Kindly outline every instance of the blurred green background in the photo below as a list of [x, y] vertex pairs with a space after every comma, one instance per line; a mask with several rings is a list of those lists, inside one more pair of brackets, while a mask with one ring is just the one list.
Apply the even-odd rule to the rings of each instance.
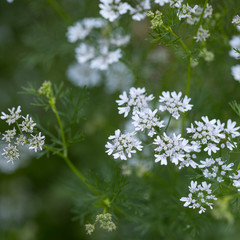
[[[167, 195], [161, 188], [157, 180], [150, 180], [146, 177], [132, 176], [128, 179], [130, 186], [126, 191], [137, 193], [134, 199], [137, 208], [143, 213], [135, 216], [120, 214], [116, 217], [117, 231], [112, 233], [98, 230], [91, 236], [87, 236], [83, 224], [78, 220], [74, 220], [74, 201], [86, 200], [87, 191], [76, 179], [62, 160], [54, 156], [38, 158], [38, 155], [23, 153], [21, 161], [15, 166], [8, 166], [4, 163], [5, 159], [1, 156], [0, 173], [0, 240], [5, 240], [88, 239], [137, 239], [239, 239], [240, 223], [238, 202], [234, 214], [234, 223], [229, 223], [223, 213], [218, 221], [213, 215], [201, 216], [197, 214], [192, 217], [199, 225], [193, 227], [198, 233], [197, 237], [187, 228], [187, 214], [185, 224], [176, 211], [176, 206], [182, 206], [172, 196], [174, 192]], [[70, 64], [74, 62], [74, 45], [68, 42], [66, 36], [67, 27], [76, 21], [88, 17], [99, 17], [98, 0], [63, 0], [59, 1], [47, 0], [15, 0], [12, 4], [0, 0], [0, 110], [4, 112], [11, 107], [21, 105], [24, 114], [29, 113], [37, 121], [43, 124], [54, 117], [50, 113], [31, 105], [33, 97], [19, 93], [30, 83], [38, 89], [44, 80], [49, 80], [56, 84], [64, 83], [64, 88], [73, 88], [78, 95], [82, 90], [74, 86], [67, 78], [66, 72]], [[239, 84], [231, 77], [231, 66], [238, 62], [227, 55], [230, 49], [228, 41], [238, 33], [230, 21], [240, 8], [239, 0], [210, 1], [214, 9], [211, 37], [206, 45], [215, 55], [214, 61], [209, 63], [199, 60], [199, 65], [193, 69], [190, 96], [195, 107], [189, 115], [189, 121], [198, 120], [202, 115], [211, 118], [219, 118], [224, 121], [230, 118], [238, 120], [228, 103], [234, 100], [240, 101]], [[103, 82], [101, 85], [87, 90], [88, 95], [83, 114], [86, 118], [78, 124], [84, 135], [84, 140], [70, 148], [70, 156], [74, 163], [88, 176], [96, 174], [102, 179], [114, 182], [121, 169], [120, 163], [105, 154], [105, 144], [109, 135], [113, 134], [115, 129], [123, 127], [126, 121], [117, 112], [116, 100], [121, 92], [108, 93]], [[156, 97], [164, 90], [185, 91], [186, 62], [178, 48], [169, 48], [159, 43], [151, 42], [149, 21], [135, 22], [125, 19], [119, 23], [131, 36], [131, 42], [124, 50], [123, 59], [134, 75], [135, 82], [134, 86], [145, 87], [148, 93], [153, 93]], [[176, 184], [158, 165], [154, 171], [155, 176], [161, 175], [166, 177], [165, 182]], [[153, 194], [151, 198], [146, 200], [143, 193], [146, 189]], [[1, 121], [0, 130], [2, 132], [8, 127]], [[191, 4], [203, 1], [187, 1]], [[185, 31], [187, 26], [183, 25], [180, 29]]]

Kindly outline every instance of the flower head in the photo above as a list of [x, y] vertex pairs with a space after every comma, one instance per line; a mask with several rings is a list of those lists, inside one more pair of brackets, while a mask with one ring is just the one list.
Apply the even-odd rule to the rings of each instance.
[[2, 114], [1, 118], [2, 120], [6, 120], [6, 121], [9, 125], [15, 123], [20, 117], [21, 119], [21, 114], [20, 116], [21, 110], [21, 106], [18, 106], [15, 112], [15, 107], [11, 108], [13, 109], [8, 109], [10, 113], [11, 114], [5, 114], [3, 111]]

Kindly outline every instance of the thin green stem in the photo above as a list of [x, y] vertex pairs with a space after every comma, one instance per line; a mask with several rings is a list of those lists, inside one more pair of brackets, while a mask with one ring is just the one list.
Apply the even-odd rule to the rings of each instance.
[[192, 68], [191, 65], [191, 55], [189, 55], [187, 59], [187, 77], [186, 86], [186, 90], [185, 95], [189, 96], [190, 89], [191, 79]]
[[51, 103], [51, 107], [57, 119], [61, 134], [62, 141], [63, 147], [63, 154], [66, 158], [68, 155], [66, 140], [64, 132], [62, 123], [60, 117], [56, 108], [56, 107], [55, 103]]
[[169, 126], [172, 118], [172, 115], [170, 115], [167, 125], [165, 129], [165, 132], [167, 132]]
[[187, 55], [191, 55], [191, 53], [187, 46], [177, 34], [173, 32], [172, 28], [171, 27], [167, 27], [163, 25], [163, 28], [168, 31], [169, 31], [172, 36], [177, 39], [185, 51], [186, 51]]

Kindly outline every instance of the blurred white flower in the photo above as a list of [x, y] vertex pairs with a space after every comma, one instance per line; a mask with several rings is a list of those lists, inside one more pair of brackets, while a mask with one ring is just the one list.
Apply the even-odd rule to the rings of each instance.
[[240, 82], [240, 65], [235, 65], [237, 66], [232, 66], [231, 70], [232, 74], [232, 75], [235, 80]]
[[203, 29], [202, 25], [201, 25], [198, 30], [197, 34], [198, 35], [193, 38], [197, 40], [195, 41], [198, 42], [206, 41], [206, 40], [210, 35], [208, 30]]
[[75, 63], [71, 65], [70, 65], [68, 69], [67, 68], [67, 73], [66, 73], [69, 80], [75, 85], [81, 87], [85, 86], [90, 87], [96, 86], [100, 84], [101, 80], [101, 74], [99, 70], [90, 68], [89, 64], [85, 63], [83, 64]]
[[231, 50], [229, 53], [230, 56], [236, 59], [238, 59], [240, 56], [240, 55], [237, 51], [233, 50], [236, 49], [240, 50], [240, 35], [236, 36], [233, 36], [231, 40], [230, 39], [229, 43], [232, 49]]

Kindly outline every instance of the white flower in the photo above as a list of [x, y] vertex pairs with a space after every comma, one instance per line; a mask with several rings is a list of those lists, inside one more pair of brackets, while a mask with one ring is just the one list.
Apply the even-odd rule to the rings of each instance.
[[191, 185], [189, 186], [189, 190], [190, 192], [188, 196], [189, 197], [182, 197], [180, 200], [180, 201], [185, 202], [183, 207], [187, 207], [195, 209], [199, 209], [199, 214], [201, 214], [205, 212], [206, 211], [206, 207], [208, 207], [211, 209], [213, 209], [213, 201], [217, 200], [217, 199], [214, 194], [213, 196], [211, 193], [212, 193], [211, 187], [210, 189], [211, 185], [212, 184], [208, 184], [205, 182], [200, 183], [198, 186], [197, 181], [191, 181]]
[[223, 176], [229, 175], [230, 174], [226, 172], [229, 172], [233, 170], [232, 167], [235, 165], [232, 163], [226, 164], [226, 161], [222, 161], [222, 159], [220, 158], [212, 159], [214, 158], [206, 158], [205, 161], [200, 160], [201, 164], [197, 166], [202, 169], [204, 177], [209, 179], [213, 179], [216, 178], [218, 182], [223, 182], [224, 180]]
[[117, 19], [120, 15], [122, 15], [126, 13], [130, 10], [131, 10], [131, 6], [127, 3], [122, 3], [121, 0], [100, 0], [101, 3], [99, 4], [100, 10], [101, 8], [100, 13], [104, 18], [110, 20], [108, 21], [112, 22]]
[[208, 30], [203, 29], [202, 25], [201, 25], [198, 30], [197, 34], [198, 35], [193, 38], [196, 39], [197, 42], [206, 41], [206, 40], [210, 35]]
[[233, 138], [240, 136], [240, 134], [238, 130], [240, 129], [240, 127], [234, 127], [236, 126], [236, 122], [234, 120], [233, 123], [231, 119], [230, 118], [227, 122], [227, 128], [225, 130], [226, 133], [230, 135], [231, 135], [232, 139]]
[[114, 63], [120, 61], [118, 60], [122, 57], [121, 50], [122, 49], [117, 49], [113, 51], [109, 51], [108, 47], [106, 46], [105, 46], [101, 49], [100, 50], [100, 54], [99, 56], [94, 58], [90, 63], [90, 67], [96, 69], [102, 70], [106, 70], [110, 64]]
[[24, 146], [26, 143], [26, 137], [23, 135], [19, 135], [16, 139], [16, 140], [15, 144], [19, 146]]
[[6, 141], [7, 142], [11, 142], [11, 140], [15, 137], [16, 133], [16, 129], [14, 128], [11, 130], [6, 130], [4, 135], [3, 133], [3, 137], [2, 140]]
[[168, 1], [170, 2], [170, 7], [172, 7], [181, 8], [183, 0], [172, 0]]
[[240, 19], [239, 15], [238, 15], [234, 16], [234, 18], [232, 19], [232, 23], [238, 26], [240, 25]]
[[135, 130], [138, 131], [143, 131], [146, 129], [148, 129], [148, 136], [153, 137], [156, 133], [155, 129], [153, 128], [157, 127], [160, 129], [165, 126], [164, 123], [164, 121], [160, 121], [160, 118], [156, 117], [158, 116], [155, 116], [157, 112], [157, 108], [153, 111], [149, 108], [145, 109], [143, 110], [145, 111], [137, 112], [132, 116], [133, 124], [135, 126]]
[[41, 132], [40, 131], [39, 135], [32, 135], [31, 133], [31, 137], [33, 137], [29, 140], [30, 148], [29, 146], [30, 151], [32, 148], [36, 153], [38, 150], [42, 150], [42, 146], [44, 145], [45, 141], [45, 136], [41, 136]]
[[76, 58], [79, 63], [84, 63], [95, 57], [95, 48], [91, 46], [86, 44], [87, 43], [81, 43], [75, 50], [76, 54]]
[[89, 65], [90, 64], [85, 63], [83, 64], [75, 63], [71, 65], [70, 65], [67, 71], [67, 76], [72, 83], [77, 86], [81, 87], [85, 86], [89, 87], [93, 87], [99, 85], [101, 81], [101, 78], [100, 71], [96, 69], [91, 69]]
[[240, 51], [240, 35], [237, 36], [233, 36], [231, 40], [230, 39], [229, 43], [232, 49], [229, 53], [230, 56], [236, 59], [238, 59], [240, 56], [240, 54], [233, 49], [239, 49]]
[[162, 136], [157, 136], [154, 140], [153, 144], [158, 146], [154, 149], [155, 153], [154, 155], [155, 157], [155, 162], [159, 162], [160, 160], [161, 165], [167, 165], [167, 161], [168, 159], [177, 166], [179, 162], [184, 161], [185, 156], [186, 158], [186, 153], [188, 153], [191, 151], [191, 147], [188, 143], [188, 140], [185, 139], [181, 137], [181, 134], [177, 135], [173, 134], [172, 137], [166, 136], [168, 135], [164, 132]]
[[110, 44], [114, 45], [118, 47], [126, 45], [128, 42], [129, 44], [130, 39], [130, 35], [122, 36], [124, 35], [118, 34], [114, 36], [110, 39]]
[[132, 16], [132, 19], [136, 21], [140, 21], [144, 19], [146, 16], [147, 10], [151, 9], [150, 0], [141, 0], [141, 2], [134, 7], [136, 8], [131, 8], [130, 11], [132, 12], [130, 12]]
[[235, 80], [240, 82], [240, 65], [235, 65], [237, 66], [232, 66], [231, 70], [232, 74], [232, 75]]
[[165, 92], [164, 90], [162, 93], [162, 96], [159, 97], [159, 102], [163, 104], [159, 106], [159, 110], [163, 112], [163, 111], [167, 111], [176, 119], [178, 119], [180, 116], [179, 112], [185, 112], [191, 110], [193, 105], [189, 104], [189, 103], [191, 99], [186, 96], [185, 96], [183, 100], [182, 95], [181, 91], [177, 94], [175, 91], [170, 93], [169, 91]]
[[8, 110], [10, 113], [10, 115], [6, 114], [3, 112], [2, 113], [1, 119], [3, 120], [7, 120], [6, 121], [9, 125], [15, 123], [20, 117], [21, 119], [21, 114], [20, 116], [21, 110], [21, 106], [18, 106], [15, 112], [15, 107], [11, 108], [13, 109], [8, 109]]
[[18, 125], [20, 126], [22, 131], [24, 132], [31, 133], [33, 132], [33, 129], [36, 124], [37, 123], [34, 123], [31, 117], [29, 119], [29, 114], [25, 117], [23, 117], [24, 121], [23, 120], [21, 124]]
[[71, 42], [75, 42], [78, 40], [82, 40], [86, 38], [94, 28], [102, 28], [106, 23], [103, 19], [99, 18], [86, 18], [81, 21], [76, 22], [73, 26], [68, 27], [67, 37], [70, 43]]
[[[223, 126], [224, 126], [219, 120], [217, 121], [216, 119], [210, 120], [206, 117], [202, 117], [203, 122], [197, 121], [195, 121], [196, 126], [195, 127], [192, 123], [190, 128], [187, 128], [187, 133], [191, 133], [192, 135], [192, 139], [196, 142], [198, 142], [200, 146], [204, 146], [204, 151], [208, 152], [209, 156], [213, 153], [211, 152], [215, 153], [221, 148], [217, 147], [220, 146], [220, 143], [226, 136], [224, 132], [225, 130]], [[230, 145], [226, 147], [231, 147]]]
[[204, 13], [203, 18], [205, 18], [205, 19], [209, 17], [210, 19], [212, 17], [213, 7], [209, 4], [207, 3]]
[[8, 159], [7, 163], [8, 162], [12, 162], [13, 165], [14, 161], [15, 160], [19, 158], [19, 152], [16, 146], [14, 146], [10, 144], [8, 144], [8, 146], [3, 149], [3, 151], [2, 155], [4, 155], [6, 159]]
[[119, 96], [120, 98], [120, 100], [115, 101], [117, 102], [119, 106], [126, 105], [122, 107], [118, 107], [119, 113], [120, 114], [124, 114], [124, 117], [127, 117], [130, 111], [132, 110], [134, 115], [135, 112], [139, 112], [144, 111], [144, 109], [148, 107], [148, 102], [154, 99], [153, 95], [151, 95], [147, 96], [145, 92], [145, 88], [134, 88], [132, 87], [129, 92], [129, 97], [128, 97], [126, 92], [125, 91]]
[[127, 158], [131, 158], [132, 154], [132, 153], [136, 153], [136, 150], [141, 151], [142, 149], [141, 141], [140, 141], [135, 138], [134, 137], [135, 133], [130, 133], [122, 134], [120, 130], [119, 129], [115, 131], [115, 135], [110, 136], [108, 139], [113, 141], [111, 142], [113, 143], [107, 142], [108, 143], [104, 146], [107, 148], [106, 153], [108, 153], [108, 155], [112, 155], [113, 154], [114, 159], [120, 158], [122, 160], [127, 160]]

